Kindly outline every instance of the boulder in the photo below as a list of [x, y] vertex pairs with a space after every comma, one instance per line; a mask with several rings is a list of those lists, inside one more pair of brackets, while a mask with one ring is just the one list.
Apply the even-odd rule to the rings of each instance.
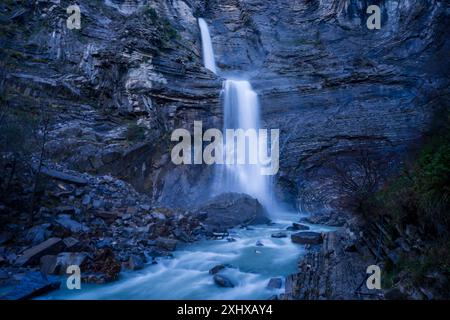
[[223, 275], [215, 274], [213, 278], [214, 282], [219, 286], [221, 287], [232, 288], [234, 287], [234, 285], [230, 279]]
[[272, 234], [271, 237], [274, 238], [286, 238], [287, 236], [287, 234], [283, 232], [279, 232]]
[[255, 245], [258, 246], [264, 246], [264, 245], [261, 240], [258, 240]]
[[263, 206], [255, 199], [245, 194], [233, 193], [226, 193], [217, 196], [195, 209], [199, 213], [204, 213], [206, 216], [204, 223], [211, 231], [223, 232], [230, 228], [240, 225], [257, 224], [264, 224], [271, 221], [267, 218], [267, 213]]
[[56, 221], [59, 224], [64, 228], [69, 230], [74, 233], [86, 232], [90, 231], [89, 227], [86, 226], [72, 219], [71, 219], [69, 215], [61, 214]]
[[271, 278], [268, 283], [267, 288], [272, 289], [280, 289], [282, 286], [282, 279], [280, 278]]
[[314, 232], [308, 231], [304, 231], [306, 232], [299, 232], [291, 235], [291, 238], [292, 242], [299, 244], [313, 244], [311, 245], [317, 244], [321, 244], [322, 242], [322, 237], [321, 233]]
[[293, 223], [292, 226], [288, 227], [287, 230], [292, 231], [302, 231], [309, 230], [310, 228], [310, 227], [303, 224], [295, 223]]
[[64, 242], [59, 238], [51, 238], [43, 242], [24, 251], [22, 255], [15, 261], [15, 265], [24, 267], [33, 264], [37, 264], [42, 256], [47, 255], [57, 254], [62, 251], [64, 247]]
[[209, 270], [209, 274], [213, 274], [212, 275], [216, 274], [222, 270], [226, 268], [226, 266], [222, 264], [220, 264], [215, 266]]

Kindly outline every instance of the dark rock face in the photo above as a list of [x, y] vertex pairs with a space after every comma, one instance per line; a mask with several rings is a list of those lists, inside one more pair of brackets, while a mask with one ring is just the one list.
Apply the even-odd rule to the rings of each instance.
[[342, 253], [340, 248], [342, 240], [345, 236], [341, 234], [327, 233], [322, 247], [316, 247], [309, 251], [304, 259], [301, 260], [299, 273], [287, 277], [284, 299], [306, 299], [310, 300], [325, 299], [359, 299], [355, 294], [355, 291], [365, 278], [365, 271], [367, 266], [359, 258], [358, 254]]
[[[81, 1], [82, 30], [68, 30], [65, 23], [67, 16], [60, 1], [9, 1], [0, 3], [1, 41], [0, 92], [2, 106], [6, 106], [6, 124], [16, 113], [26, 116], [15, 120], [20, 123], [30, 116], [51, 114], [45, 146], [46, 159], [41, 175], [46, 184], [45, 197], [51, 205], [39, 207], [32, 218], [35, 227], [27, 231], [23, 227], [28, 218], [24, 210], [12, 210], [15, 205], [28, 202], [30, 180], [4, 204], [1, 197], [0, 219], [9, 218], [8, 223], [0, 223], [0, 266], [22, 271], [22, 267], [38, 268], [39, 262], [45, 273], [53, 273], [59, 254], [81, 255], [86, 251], [84, 281], [101, 283], [117, 279], [122, 264], [140, 266], [136, 257], [143, 252], [151, 256], [167, 256], [178, 241], [187, 242], [202, 239], [207, 231], [220, 231], [236, 225], [267, 222], [262, 208], [256, 200], [246, 196], [226, 195], [202, 206], [212, 175], [212, 166], [174, 166], [170, 160], [170, 133], [179, 126], [192, 130], [193, 120], [203, 120], [204, 129], [222, 127], [220, 100], [221, 80], [202, 66], [197, 15], [205, 17], [210, 25], [218, 65], [224, 77], [233, 71], [246, 75], [261, 98], [263, 127], [281, 129], [280, 172], [276, 178], [279, 197], [316, 213], [307, 222], [342, 226], [346, 222], [338, 211], [321, 215], [317, 208], [332, 206], [336, 195], [328, 167], [329, 162], [351, 162], [361, 149], [370, 149], [377, 160], [387, 163], [388, 172], [421, 140], [439, 106], [448, 106], [448, 3], [437, 0], [377, 0], [382, 10], [382, 30], [372, 31], [365, 27], [367, 1], [333, 0], [300, 0], [126, 1]], [[301, 265], [303, 271], [286, 281], [286, 298], [355, 298], [351, 293], [364, 273], [360, 249], [353, 241], [341, 245], [339, 241], [351, 236], [328, 235], [321, 250], [314, 248]], [[15, 297], [26, 298], [55, 286], [32, 277]], [[188, 205], [211, 211], [204, 217], [173, 208], [184, 208]], [[5, 162], [10, 152], [1, 148], [1, 167], [12, 168], [15, 162]], [[413, 297], [434, 296], [427, 292], [408, 294]], [[37, 169], [35, 158], [27, 166]], [[396, 263], [398, 256], [390, 254], [391, 262]], [[439, 276], [431, 275], [430, 281], [440, 281]], [[40, 286], [27, 289], [32, 281]], [[217, 282], [228, 285], [222, 276]]]
[[[50, 158], [73, 170], [95, 174], [109, 174], [132, 183], [139, 191], [144, 191], [154, 199], [166, 204], [189, 203], [200, 197], [204, 188], [194, 195], [192, 185], [205, 186], [210, 178], [201, 168], [190, 166], [173, 166], [170, 161], [170, 133], [176, 128], [184, 127], [192, 130], [193, 120], [202, 120], [204, 127], [221, 127], [219, 96], [222, 82], [202, 67], [198, 26], [192, 12], [197, 9], [183, 0], [172, 3], [131, 1], [79, 2], [82, 15], [82, 29], [69, 31], [66, 26], [67, 14], [63, 3], [41, 0], [37, 6], [32, 3], [2, 3], [1, 17], [6, 27], [0, 36], [4, 51], [1, 77], [2, 95], [10, 107], [19, 110], [38, 112], [42, 107], [55, 116], [49, 128], [47, 151]], [[46, 168], [42, 173], [68, 183], [86, 184], [86, 180]], [[25, 12], [27, 20], [14, 16], [18, 12]]]
[[[280, 197], [291, 202], [298, 201], [305, 209], [321, 207], [331, 201], [333, 190], [327, 169], [328, 162], [349, 161], [362, 148], [370, 148], [379, 159], [395, 153], [394, 160], [402, 156], [426, 131], [437, 105], [444, 104], [448, 85], [447, 32], [444, 22], [449, 14], [445, 2], [434, 0], [409, 0], [399, 4], [393, 0], [377, 1], [382, 10], [382, 28], [376, 32], [365, 27], [367, 1], [330, 0], [326, 2], [305, 0], [289, 1], [282, 0], [262, 2], [258, 0], [188, 1], [180, 0], [168, 3], [161, 2], [121, 1], [95, 3], [80, 1], [83, 18], [81, 30], [67, 30], [65, 10], [51, 1], [40, 1], [38, 6], [22, 3], [13, 8], [4, 3], [2, 16], [6, 31], [0, 36], [6, 49], [2, 75], [2, 91], [8, 105], [16, 109], [37, 110], [45, 104], [56, 117], [50, 126], [47, 147], [51, 159], [77, 171], [110, 175], [126, 180], [158, 202], [175, 207], [201, 203], [211, 181], [211, 166], [174, 166], [170, 160], [170, 132], [179, 127], [192, 129], [193, 120], [202, 120], [205, 127], [222, 128], [220, 100], [221, 80], [202, 67], [200, 39], [196, 16], [201, 15], [209, 22], [217, 62], [224, 76], [233, 71], [245, 74], [260, 95], [264, 127], [281, 129], [280, 172], [277, 178]], [[46, 170], [45, 174], [70, 183], [86, 184], [84, 180], [75, 180], [72, 176]], [[28, 20], [24, 20], [16, 12], [26, 12]]]
[[320, 233], [308, 231], [303, 231], [305, 232], [300, 232], [292, 234], [291, 237], [292, 242], [300, 244], [313, 244], [311, 245], [317, 244], [321, 244], [322, 242], [322, 234]]
[[392, 0], [376, 1], [382, 12], [382, 30], [369, 30], [366, 26], [366, 9], [372, 2], [366, 1], [332, 0], [266, 1], [252, 0], [244, 1], [209, 1], [204, 14], [211, 26], [212, 39], [219, 66], [226, 72], [239, 70], [247, 75], [261, 97], [263, 125], [268, 128], [280, 128], [280, 173], [277, 179], [286, 194], [299, 194], [297, 200], [304, 210], [312, 211], [332, 202], [334, 190], [327, 167], [329, 163], [345, 163], [357, 156], [360, 149], [370, 149], [374, 157], [384, 163], [389, 162], [387, 170], [392, 169], [410, 147], [414, 147], [427, 129], [439, 105], [448, 105], [449, 63], [444, 57], [449, 48], [448, 31], [443, 21], [448, 19], [448, 5], [441, 1], [431, 0], [411, 0], [400, 2]]
[[255, 199], [247, 195], [235, 193], [226, 193], [215, 197], [195, 210], [196, 212], [203, 213], [207, 215], [204, 221], [205, 225], [209, 227], [213, 231], [222, 232], [229, 228], [230, 228], [240, 225], [259, 224], [268, 223], [267, 213], [260, 203]]

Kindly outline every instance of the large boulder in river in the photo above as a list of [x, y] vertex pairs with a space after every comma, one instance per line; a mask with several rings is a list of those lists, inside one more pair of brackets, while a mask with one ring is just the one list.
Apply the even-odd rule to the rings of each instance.
[[321, 244], [323, 240], [322, 238], [322, 234], [320, 233], [310, 231], [306, 231], [304, 232], [299, 232], [291, 235], [291, 238], [292, 242], [299, 244], [313, 244], [311, 245], [317, 244]]
[[233, 282], [227, 277], [223, 275], [215, 274], [213, 278], [214, 281], [218, 286], [228, 288], [233, 288], [234, 286]]
[[233, 193], [225, 193], [215, 197], [199, 207], [196, 211], [199, 213], [206, 214], [206, 218], [204, 222], [210, 229], [210, 231], [219, 232], [227, 231], [225, 230], [239, 225], [260, 224], [268, 223], [270, 221], [267, 217], [267, 213], [263, 206], [255, 199], [245, 194]]

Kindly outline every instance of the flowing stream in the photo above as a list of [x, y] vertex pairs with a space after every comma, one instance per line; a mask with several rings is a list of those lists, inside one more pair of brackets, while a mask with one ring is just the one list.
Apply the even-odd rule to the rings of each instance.
[[[301, 218], [298, 213], [278, 213], [279, 221], [270, 225], [253, 226], [249, 228], [231, 229], [229, 238], [220, 240], [209, 240], [187, 245], [178, 249], [174, 253], [174, 258], [162, 258], [158, 260], [158, 264], [146, 266], [143, 270], [122, 273], [118, 281], [104, 285], [82, 284], [82, 290], [68, 290], [63, 283], [59, 291], [52, 292], [40, 299], [137, 299], [141, 300], [152, 299], [200, 299], [204, 300], [231, 299], [267, 299], [274, 295], [284, 293], [284, 279], [286, 275], [296, 272], [298, 259], [305, 251], [304, 246], [292, 243], [289, 235], [291, 231], [284, 230], [292, 224], [292, 220]], [[216, 285], [208, 270], [219, 264], [229, 264], [230, 266], [220, 273], [230, 279], [236, 287], [233, 288], [223, 288]], [[281, 288], [269, 289], [267, 285], [270, 279], [276, 277], [282, 278], [283, 284]], [[270, 235], [281, 231], [286, 232], [287, 238], [274, 238]], [[310, 225], [312, 231], [326, 231], [325, 227]]]
[[[301, 215], [291, 212], [284, 212], [274, 206], [272, 183], [271, 179], [259, 173], [260, 165], [223, 165], [217, 172], [217, 177], [221, 179], [222, 191], [230, 191], [246, 193], [258, 199], [270, 213], [273, 224], [232, 229], [228, 238], [220, 240], [210, 240], [182, 246], [175, 251], [173, 258], [161, 258], [156, 265], [149, 265], [139, 271], [121, 273], [120, 279], [116, 282], [105, 285], [83, 285], [81, 290], [66, 290], [63, 282], [61, 290], [49, 294], [43, 299], [267, 299], [276, 294], [284, 292], [284, 284], [279, 288], [267, 288], [270, 278], [279, 277], [284, 282], [285, 276], [297, 271], [297, 260], [304, 251], [304, 246], [292, 243], [290, 236], [291, 231], [285, 229], [298, 221]], [[224, 129], [259, 129], [260, 121], [258, 96], [253, 90], [249, 81], [241, 79], [229, 79], [224, 81], [222, 93], [224, 108]], [[203, 19], [199, 19], [203, 48], [204, 66], [217, 74], [212, 44], [207, 24]], [[234, 288], [222, 288], [215, 283], [209, 270], [219, 264], [230, 265], [220, 273], [226, 277], [234, 284]], [[325, 231], [323, 227], [310, 225], [312, 231]], [[280, 232], [285, 233], [285, 237], [277, 238], [271, 236]], [[255, 152], [249, 148], [246, 152]]]

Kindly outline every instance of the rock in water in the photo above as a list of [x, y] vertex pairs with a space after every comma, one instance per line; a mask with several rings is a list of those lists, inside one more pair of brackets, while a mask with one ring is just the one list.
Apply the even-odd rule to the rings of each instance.
[[264, 224], [270, 221], [267, 217], [267, 213], [263, 206], [255, 199], [245, 194], [233, 193], [224, 193], [210, 200], [196, 209], [197, 212], [206, 213], [205, 225], [209, 227], [213, 231], [223, 232], [230, 228], [240, 225], [257, 224]]
[[292, 223], [292, 226], [287, 228], [290, 230], [300, 231], [309, 230], [310, 228], [310, 227], [303, 224], [296, 223]]
[[221, 264], [215, 266], [209, 270], [209, 274], [213, 274], [212, 275], [216, 274], [222, 270], [226, 268], [226, 266]]
[[255, 245], [258, 246], [264, 246], [264, 245], [261, 240], [258, 240]]
[[213, 278], [215, 283], [219, 286], [222, 287], [233, 288], [234, 286], [234, 285], [231, 280], [226, 277], [227, 276], [216, 274]]
[[287, 234], [283, 232], [279, 232], [272, 234], [271, 237], [274, 238], [286, 238], [287, 236]]
[[304, 232], [299, 232], [291, 235], [291, 238], [292, 242], [299, 244], [321, 244], [322, 242], [322, 237], [321, 233], [320, 233], [308, 231]]

